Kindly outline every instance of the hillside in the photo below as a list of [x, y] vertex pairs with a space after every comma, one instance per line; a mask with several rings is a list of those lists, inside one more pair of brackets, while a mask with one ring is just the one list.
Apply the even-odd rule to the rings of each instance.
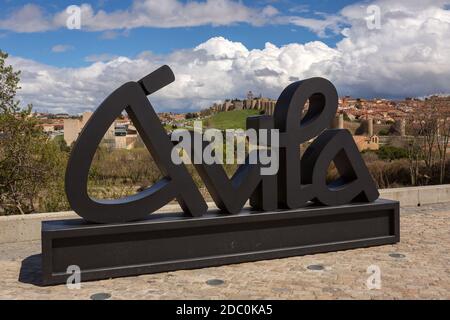
[[246, 118], [249, 116], [254, 116], [260, 114], [258, 110], [231, 110], [233, 111], [221, 112], [216, 114], [207, 119], [204, 120], [204, 126], [208, 128], [216, 128], [221, 130], [228, 129], [239, 129], [237, 128], [245, 129], [246, 125]]

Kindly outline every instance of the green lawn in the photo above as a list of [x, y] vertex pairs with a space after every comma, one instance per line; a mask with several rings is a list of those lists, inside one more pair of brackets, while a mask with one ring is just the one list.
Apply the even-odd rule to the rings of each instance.
[[233, 111], [221, 112], [216, 114], [205, 120], [204, 121], [203, 125], [208, 128], [214, 128], [222, 130], [227, 129], [246, 129], [246, 118], [250, 116], [259, 115], [259, 110], [231, 110]]

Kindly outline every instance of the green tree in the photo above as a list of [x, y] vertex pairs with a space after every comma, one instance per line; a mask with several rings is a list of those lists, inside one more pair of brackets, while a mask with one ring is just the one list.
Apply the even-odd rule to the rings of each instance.
[[27, 214], [35, 211], [38, 206], [44, 210], [48, 208], [55, 209], [68, 206], [63, 192], [62, 181], [65, 163], [65, 157], [56, 144], [50, 141], [48, 137], [37, 124], [37, 119], [33, 117], [31, 104], [24, 108], [20, 108], [20, 103], [15, 97], [19, 88], [20, 72], [13, 70], [12, 66], [6, 64], [7, 54], [0, 50], [0, 213], [7, 214]]
[[379, 129], [378, 135], [381, 136], [388, 136], [389, 134], [389, 130], [387, 129], [381, 129], [380, 131]]
[[381, 146], [379, 150], [377, 152], [378, 157], [383, 160], [392, 160], [408, 158], [408, 150], [406, 149], [393, 146]]

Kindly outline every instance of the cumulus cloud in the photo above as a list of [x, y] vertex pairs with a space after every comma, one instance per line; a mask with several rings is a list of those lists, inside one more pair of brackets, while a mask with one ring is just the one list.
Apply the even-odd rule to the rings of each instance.
[[178, 50], [166, 55], [156, 55], [150, 52], [144, 52], [135, 57], [107, 57], [108, 59], [93, 59], [91, 66], [80, 68], [56, 68], [15, 57], [9, 59], [16, 68], [23, 70], [20, 96], [24, 102], [31, 103], [40, 108], [55, 111], [63, 110], [74, 112], [95, 108], [114, 88], [129, 80], [137, 80], [164, 64], [171, 65], [177, 80], [150, 98], [157, 110], [196, 109], [209, 106], [214, 102], [227, 98], [243, 97], [248, 90], [275, 98], [289, 82], [310, 77], [321, 76], [330, 79], [337, 87], [339, 94], [363, 97], [387, 97], [424, 96], [439, 92], [448, 93], [450, 80], [450, 12], [446, 1], [394, 1], [380, 0], [373, 3], [381, 8], [381, 29], [368, 29], [366, 7], [357, 4], [343, 8], [341, 15], [349, 24], [343, 31], [343, 39], [333, 48], [318, 40], [302, 44], [294, 43], [279, 47], [267, 42], [264, 48], [250, 50], [240, 43], [217, 36], [191, 49]]
[[[180, 50], [165, 56], [158, 56], [147, 51], [132, 59], [125, 57], [111, 57], [107, 55], [92, 56], [87, 59], [94, 62], [90, 66], [81, 68], [57, 68], [20, 58], [10, 57], [9, 62], [22, 71], [20, 98], [25, 103], [32, 103], [40, 110], [79, 112], [95, 108], [111, 91], [127, 81], [139, 79], [165, 63], [172, 67], [177, 81], [156, 94], [151, 98], [158, 110], [179, 109], [196, 109], [209, 106], [213, 102], [229, 97], [241, 97], [249, 90], [275, 96], [282, 86], [286, 85], [292, 75], [300, 77], [307, 75], [312, 65], [331, 59], [337, 53], [321, 42], [312, 42], [304, 45], [292, 44], [280, 48], [268, 42], [263, 50], [248, 50], [243, 44], [218, 37], [209, 40], [192, 49]], [[300, 64], [298, 60], [299, 54], [304, 56]]]
[[[325, 70], [335, 77], [344, 92], [357, 92], [362, 95], [375, 96], [414, 96], [439, 92], [449, 92], [450, 74], [450, 44], [448, 40], [450, 33], [450, 11], [447, 6], [450, 1], [432, 0], [399, 0], [395, 1], [381, 0], [374, 3], [381, 9], [380, 29], [368, 30], [366, 21], [360, 18], [366, 15], [366, 7], [358, 5], [350, 6], [343, 9], [342, 13], [352, 26], [344, 30], [344, 39], [337, 44], [336, 48], [341, 54], [338, 58], [332, 60], [321, 66]], [[346, 80], [339, 75], [346, 74]]]

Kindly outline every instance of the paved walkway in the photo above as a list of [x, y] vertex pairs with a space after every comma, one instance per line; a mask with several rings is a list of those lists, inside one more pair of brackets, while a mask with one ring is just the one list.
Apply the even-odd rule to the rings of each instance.
[[[89, 299], [93, 296], [99, 298], [109, 297], [113, 299], [426, 299], [450, 299], [450, 203], [401, 209], [401, 240], [399, 244], [290, 258], [194, 270], [173, 272], [84, 283], [80, 289], [69, 290], [65, 285], [50, 287], [42, 287], [38, 285], [40, 264], [40, 243], [34, 242], [0, 245], [0, 299]], [[379, 266], [381, 273], [381, 288], [369, 290], [366, 283], [368, 277], [367, 268], [371, 265]]]

